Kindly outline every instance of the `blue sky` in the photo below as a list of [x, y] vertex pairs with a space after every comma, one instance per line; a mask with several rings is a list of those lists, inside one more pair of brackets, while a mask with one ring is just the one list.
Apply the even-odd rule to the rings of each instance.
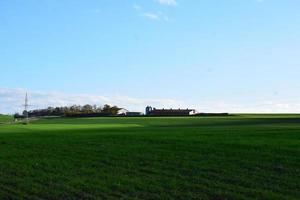
[[2, 0], [0, 4], [0, 112], [5, 113], [18, 111], [23, 100], [24, 92], [28, 91], [35, 107], [42, 107], [48, 105], [61, 105], [79, 103], [115, 103], [133, 110], [143, 110], [144, 105], [153, 104], [158, 107], [194, 107], [200, 111], [213, 112], [223, 111], [232, 112], [300, 112], [300, 11], [300, 1], [296, 0], [125, 0]]

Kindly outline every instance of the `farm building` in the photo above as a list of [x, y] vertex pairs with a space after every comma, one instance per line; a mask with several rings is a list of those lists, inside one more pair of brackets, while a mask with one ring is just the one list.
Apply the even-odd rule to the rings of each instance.
[[129, 117], [140, 116], [144, 114], [140, 112], [132, 112], [126, 109], [122, 108], [118, 113], [119, 116], [131, 116]]
[[146, 115], [151, 116], [188, 116], [195, 113], [195, 110], [193, 109], [160, 109], [152, 108], [151, 106], [147, 106], [146, 109]]
[[140, 112], [127, 112], [126, 111], [125, 116], [133, 116], [131, 117], [135, 116], [139, 116], [144, 115]]

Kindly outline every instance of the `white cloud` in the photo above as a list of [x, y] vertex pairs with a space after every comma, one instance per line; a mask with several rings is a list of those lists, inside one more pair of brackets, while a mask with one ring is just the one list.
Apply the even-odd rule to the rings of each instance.
[[[158, 107], [178, 107], [184, 103], [176, 100], [170, 99], [142, 99], [134, 98], [126, 96], [113, 96], [111, 97], [99, 95], [83, 94], [69, 94], [58, 92], [48, 92], [28, 91], [30, 109], [46, 108], [50, 106], [54, 107], [59, 106], [70, 106], [75, 104], [80, 105], [88, 104], [100, 106], [106, 104], [115, 105], [126, 108], [130, 110], [144, 111], [145, 106], [150, 105]], [[24, 101], [25, 95], [27, 91], [24, 89], [14, 89], [0, 88], [0, 113], [9, 113], [22, 112], [23, 108]]]
[[163, 13], [162, 12], [154, 13], [150, 12], [146, 12], [141, 14], [142, 16], [147, 18], [151, 20], [162, 21], [168, 22], [171, 21], [169, 17]]
[[154, 13], [153, 13], [148, 12], [144, 13], [141, 15], [151, 20], [160, 20], [160, 16], [158, 14]]
[[278, 101], [267, 101], [248, 103], [234, 103], [222, 101], [201, 102], [201, 106], [194, 106], [200, 108], [200, 112], [219, 112], [240, 113], [300, 113], [300, 105], [299, 101], [298, 101], [276, 100]]
[[[50, 92], [28, 91], [30, 108], [31, 109], [45, 108], [49, 106], [55, 107], [58, 106], [82, 105], [87, 104], [96, 105], [100, 106], [105, 104], [116, 105], [132, 111], [139, 111], [143, 112], [145, 107], [148, 105], [159, 108], [192, 108], [197, 109], [198, 112], [218, 112], [241, 113], [300, 113], [300, 101], [296, 99], [292, 101], [286, 100], [267, 101], [247, 103], [236, 103], [221, 100], [215, 101], [200, 101], [196, 103], [191, 102], [189, 103], [175, 99], [150, 99], [136, 98], [125, 96], [107, 96], [87, 94], [69, 94], [58, 92]], [[0, 88], [0, 113], [9, 113], [22, 112], [26, 90], [24, 89], [16, 89]]]
[[146, 12], [140, 5], [136, 4], [135, 5], [134, 3], [133, 8], [138, 14], [139, 12], [139, 15], [146, 18], [150, 20], [157, 21], [163, 21], [167, 22], [171, 21], [169, 17], [163, 13], [161, 12], [154, 12], [150, 11], [148, 13], [148, 11]]
[[154, 0], [160, 4], [170, 6], [176, 6], [177, 4], [176, 0]]

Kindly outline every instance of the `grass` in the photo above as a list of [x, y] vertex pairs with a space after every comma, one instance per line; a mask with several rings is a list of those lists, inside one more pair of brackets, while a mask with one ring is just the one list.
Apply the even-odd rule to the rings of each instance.
[[300, 199], [300, 115], [242, 115], [229, 117], [185, 118], [99, 118], [73, 119], [47, 119], [36, 121], [28, 125], [0, 125], [0, 199], [117, 199], [213, 199], [217, 200], [232, 199]]
[[9, 115], [1, 115], [0, 113], [0, 125], [1, 123], [5, 123], [12, 122], [13, 121], [13, 117]]

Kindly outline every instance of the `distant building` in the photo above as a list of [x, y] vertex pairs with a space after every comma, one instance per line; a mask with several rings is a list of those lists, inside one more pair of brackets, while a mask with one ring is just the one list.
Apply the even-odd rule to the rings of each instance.
[[132, 116], [130, 117], [136, 116], [140, 116], [144, 114], [140, 112], [132, 112], [128, 110], [123, 108], [123, 109], [120, 110], [118, 114], [120, 116]]
[[188, 116], [195, 113], [195, 110], [193, 109], [159, 109], [153, 108], [150, 106], [148, 106], [147, 105], [145, 114], [148, 116]]
[[125, 112], [125, 116], [129, 116], [133, 117], [134, 116], [139, 116], [144, 115], [140, 112]]

